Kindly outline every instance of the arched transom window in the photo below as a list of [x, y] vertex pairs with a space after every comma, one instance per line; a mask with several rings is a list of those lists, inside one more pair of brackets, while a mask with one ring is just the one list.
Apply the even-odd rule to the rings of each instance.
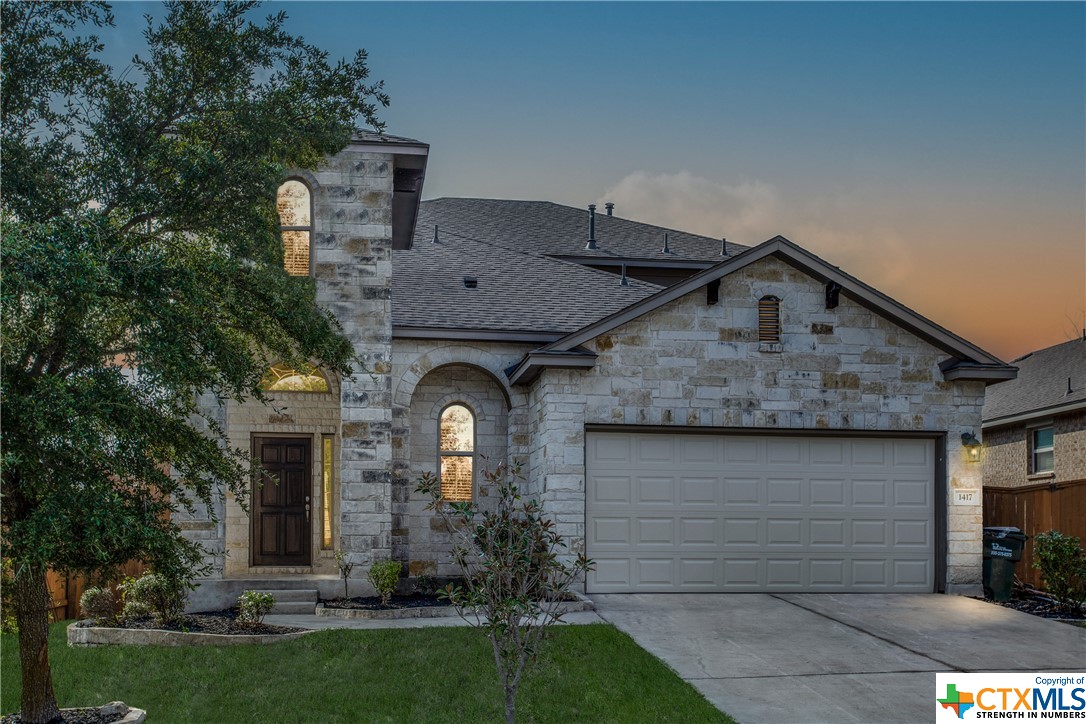
[[439, 424], [439, 458], [440, 480], [442, 495], [446, 501], [472, 501], [474, 484], [475, 440], [475, 414], [463, 404], [455, 403], [444, 408], [441, 414]]
[[768, 295], [762, 297], [758, 303], [758, 336], [759, 342], [774, 343], [780, 342], [781, 334], [780, 309], [780, 300], [777, 296]]
[[261, 389], [269, 391], [316, 392], [329, 392], [328, 380], [314, 367], [308, 366], [300, 370], [281, 364], [276, 364], [271, 367], [264, 376], [261, 383]]
[[308, 276], [310, 272], [310, 260], [312, 221], [312, 209], [310, 189], [299, 180], [291, 179], [280, 185], [277, 194], [277, 205], [284, 248], [284, 267], [290, 275]]

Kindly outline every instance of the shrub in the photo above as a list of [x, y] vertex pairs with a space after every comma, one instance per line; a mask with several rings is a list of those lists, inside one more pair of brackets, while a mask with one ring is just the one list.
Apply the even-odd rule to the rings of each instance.
[[243, 593], [238, 599], [237, 603], [238, 611], [237, 620], [242, 623], [250, 625], [262, 624], [264, 618], [271, 610], [275, 603], [274, 597], [270, 594], [250, 590]]
[[483, 474], [489, 484], [499, 490], [496, 510], [484, 513], [475, 502], [448, 502], [443, 499], [439, 479], [429, 472], [419, 480], [417, 491], [431, 498], [426, 508], [440, 515], [448, 529], [458, 536], [459, 542], [452, 555], [464, 574], [463, 585], [451, 584], [442, 592], [465, 621], [484, 630], [492, 645], [498, 675], [503, 688], [507, 724], [514, 722], [516, 696], [523, 676], [538, 654], [540, 645], [550, 626], [562, 619], [560, 604], [574, 582], [592, 568], [593, 563], [582, 554], [568, 555], [564, 538], [556, 531], [554, 521], [546, 518], [538, 501], [522, 499], [516, 482], [523, 479], [517, 466], [509, 469], [503, 464], [492, 471], [484, 469]]
[[437, 581], [433, 576], [426, 574], [422, 574], [417, 577], [414, 583], [414, 592], [421, 595], [433, 596], [440, 587]]
[[14, 609], [14, 566], [12, 560], [4, 557], [0, 566], [0, 633], [17, 633], [18, 629]]
[[380, 596], [382, 606], [388, 606], [399, 579], [402, 567], [399, 562], [391, 560], [375, 561], [368, 574], [368, 579]]
[[349, 598], [348, 581], [355, 564], [349, 560], [348, 554], [342, 548], [342, 540], [341, 547], [335, 551], [334, 556], [340, 575], [344, 583], [344, 598]]
[[84, 616], [95, 619], [96, 623], [100, 625], [112, 625], [116, 623], [116, 603], [113, 592], [109, 587], [90, 587], [85, 589], [80, 598], [80, 606]]
[[121, 585], [125, 596], [124, 617], [129, 618], [150, 613], [160, 623], [175, 623], [181, 619], [184, 611], [186, 584], [181, 580], [158, 573], [147, 573], [137, 579], [127, 577]]
[[1035, 568], [1040, 570], [1047, 590], [1057, 602], [1071, 610], [1081, 610], [1086, 602], [1086, 555], [1078, 537], [1072, 536], [1054, 530], [1037, 535], [1034, 540]]

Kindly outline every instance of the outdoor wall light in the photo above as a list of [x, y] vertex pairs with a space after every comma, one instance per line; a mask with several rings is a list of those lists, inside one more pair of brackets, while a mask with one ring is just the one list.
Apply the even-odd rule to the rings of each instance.
[[977, 462], [980, 460], [982, 444], [975, 436], [972, 432], [966, 432], [961, 435], [962, 444], [965, 451], [967, 462]]

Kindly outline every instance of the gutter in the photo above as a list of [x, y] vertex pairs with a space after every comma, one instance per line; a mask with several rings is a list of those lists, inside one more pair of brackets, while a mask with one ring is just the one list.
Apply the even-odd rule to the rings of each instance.
[[995, 428], [1022, 422], [1027, 422], [1034, 419], [1073, 412], [1080, 410], [1086, 410], [1086, 400], [1078, 400], [1068, 403], [1061, 403], [1023, 413], [1019, 413], [997, 418], [982, 421], [982, 430]]

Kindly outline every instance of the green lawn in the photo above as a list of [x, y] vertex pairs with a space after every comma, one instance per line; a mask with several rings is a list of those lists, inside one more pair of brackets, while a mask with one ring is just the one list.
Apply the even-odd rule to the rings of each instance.
[[[467, 722], [503, 720], [503, 706], [488, 642], [479, 631], [465, 628], [446, 628], [318, 632], [291, 642], [266, 646], [166, 648], [140, 647], [68, 648], [63, 623], [52, 627], [50, 647], [55, 687], [62, 707], [97, 705], [118, 699], [147, 710], [151, 722]], [[731, 722], [684, 681], [622, 633], [607, 624], [558, 628], [535, 668], [522, 685], [518, 701], [518, 722]], [[5, 714], [17, 710], [20, 693], [16, 636], [2, 636], [0, 708]]]

